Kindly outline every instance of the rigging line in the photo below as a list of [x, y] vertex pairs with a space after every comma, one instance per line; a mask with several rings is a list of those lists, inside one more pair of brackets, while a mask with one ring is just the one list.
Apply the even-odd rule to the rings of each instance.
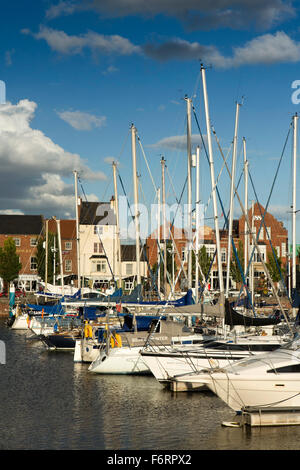
[[[143, 252], [148, 266], [149, 272], [150, 270], [150, 275], [152, 279], [154, 286], [158, 294], [159, 299], [160, 297], [160, 293], [155, 282], [155, 278], [154, 278], [153, 274], [147, 255], [145, 247], [146, 246], [141, 243]], [[132, 213], [126, 193], [122, 179], [118, 170], [117, 168], [117, 170], [118, 175], [121, 185], [121, 186], [127, 201], [127, 205], [129, 209], [132, 219], [133, 220], [134, 220], [134, 216]], [[140, 242], [141, 242], [141, 238], [140, 237]]]
[[[253, 181], [251, 175], [250, 171], [249, 174], [252, 186], [256, 199], [262, 219], [262, 222], [264, 226], [272, 251], [276, 265], [277, 268], [279, 272], [282, 283], [283, 287], [284, 285], [285, 292], [287, 295], [289, 298], [287, 290], [285, 283], [283, 279], [281, 270], [279, 265], [278, 262], [272, 242], [267, 229], [265, 221], [265, 217], [264, 217], [262, 212], [260, 202], [259, 204], [258, 198]], [[291, 299], [289, 299], [290, 301], [291, 303]]]
[[149, 165], [147, 159], [142, 145], [141, 142], [139, 135], [137, 135], [137, 139], [141, 148], [142, 153], [147, 167], [148, 171], [150, 175], [151, 180], [155, 190], [155, 193], [157, 193], [157, 188], [154, 181]]
[[[256, 248], [258, 255], [259, 255], [264, 268], [265, 272], [272, 287], [272, 289], [280, 307], [282, 313], [286, 320], [288, 326], [290, 327], [289, 323], [284, 312], [279, 298], [275, 290], [273, 282], [269, 275], [266, 265], [261, 255], [259, 247], [257, 243], [258, 237], [258, 233], [256, 239], [253, 235], [248, 216], [245, 212], [245, 210], [238, 194], [235, 188], [234, 189], [237, 196], [243, 213], [246, 221], [249, 232], [252, 238], [253, 249], [246, 273], [246, 277], [247, 277], [254, 252], [255, 248]], [[280, 161], [276, 173], [276, 178], [278, 173], [280, 164], [283, 157], [288, 140], [289, 136], [292, 126], [292, 122], [291, 122], [284, 145], [280, 159]], [[219, 140], [217, 140], [219, 148], [221, 155], [224, 160], [224, 156], [222, 150], [219, 144]], [[226, 167], [231, 179], [231, 173], [226, 163]], [[268, 205], [270, 198], [271, 194], [269, 195]], [[275, 181], [274, 179], [273, 184], [274, 188]], [[240, 294], [242, 290], [242, 286], [240, 292]], [[215, 133], [214, 128], [213, 131]]]
[[[275, 174], [268, 199], [265, 208], [264, 213], [264, 217], [267, 211], [273, 191], [278, 174], [281, 163], [285, 150], [288, 140], [290, 132], [292, 127], [292, 123], [291, 122], [285, 141], [280, 158]], [[253, 247], [250, 259], [248, 265], [246, 274], [248, 275], [250, 263], [254, 254], [255, 248]], [[258, 240], [260, 231], [262, 226], [262, 221], [261, 223], [258, 232], [256, 236], [256, 243]], [[249, 170], [249, 175], [251, 176], [250, 172]]]

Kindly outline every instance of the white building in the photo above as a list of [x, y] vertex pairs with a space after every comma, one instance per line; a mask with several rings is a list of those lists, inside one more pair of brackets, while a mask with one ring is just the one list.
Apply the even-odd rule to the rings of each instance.
[[[113, 283], [113, 279], [119, 280], [118, 264], [117, 231], [114, 198], [109, 202], [86, 202], [80, 201], [79, 212], [80, 255], [80, 266], [81, 276], [90, 279], [97, 285], [102, 288], [106, 288]], [[133, 286], [137, 272], [135, 246], [131, 245], [121, 245], [121, 256], [122, 286], [124, 290], [130, 290]], [[142, 277], [147, 275], [147, 267], [143, 257], [141, 257], [140, 272]]]

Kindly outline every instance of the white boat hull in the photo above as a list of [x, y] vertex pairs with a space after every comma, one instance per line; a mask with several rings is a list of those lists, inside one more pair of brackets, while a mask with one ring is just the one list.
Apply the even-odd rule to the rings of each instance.
[[236, 411], [240, 411], [243, 407], [266, 408], [300, 408], [300, 381], [292, 377], [293, 374], [280, 374], [275, 377], [265, 378], [255, 377], [251, 378], [242, 378], [234, 377], [230, 374], [214, 373], [211, 381], [207, 384], [208, 388], [214, 392], [220, 398], [231, 408]]
[[29, 329], [28, 322], [28, 316], [27, 314], [25, 315], [21, 315], [16, 317], [11, 327], [11, 329], [18, 330], [27, 330]]
[[149, 369], [144, 362], [139, 353], [142, 348], [141, 347], [133, 348], [122, 347], [118, 348], [110, 349], [108, 355], [107, 355], [105, 351], [101, 351], [99, 355], [95, 361], [89, 366], [89, 371], [96, 373], [103, 374], [145, 374], [150, 373]]

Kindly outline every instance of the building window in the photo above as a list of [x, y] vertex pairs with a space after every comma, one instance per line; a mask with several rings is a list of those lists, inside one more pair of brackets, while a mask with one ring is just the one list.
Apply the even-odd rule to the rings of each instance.
[[104, 250], [102, 242], [95, 242], [94, 245], [94, 253], [104, 254]]
[[133, 281], [125, 281], [124, 289], [127, 291], [131, 291], [133, 289], [134, 285]]
[[20, 238], [13, 238], [14, 242], [15, 242], [15, 246], [18, 247], [22, 246], [21, 245], [21, 241]]
[[68, 259], [66, 259], [65, 262], [65, 271], [67, 272], [71, 272], [72, 270], [72, 260]]
[[132, 263], [127, 263], [126, 266], [126, 275], [132, 275], [133, 271], [133, 267]]
[[182, 248], [181, 255], [181, 259], [184, 263], [186, 260], [186, 248]]
[[33, 247], [37, 246], [37, 238], [31, 238], [30, 241], [30, 246]]
[[271, 241], [271, 227], [267, 227], [266, 229], [268, 234], [268, 237]]
[[65, 244], [65, 249], [68, 250], [72, 250], [72, 242], [68, 241], [66, 241]]
[[30, 260], [30, 268], [32, 271], [36, 271], [37, 269], [37, 258], [35, 257], [31, 257]]
[[280, 247], [278, 246], [274, 247], [276, 248], [277, 257], [280, 258]]
[[281, 244], [282, 257], [286, 257], [286, 244], [284, 243]]
[[102, 235], [103, 233], [103, 227], [98, 225], [95, 225], [94, 228], [94, 234], [97, 235]]
[[98, 262], [97, 262], [96, 266], [96, 270], [97, 272], [106, 273], [106, 261], [100, 261]]
[[264, 240], [264, 227], [261, 227], [259, 233], [259, 240]]
[[221, 251], [221, 261], [222, 263], [226, 263], [227, 259], [226, 261], [226, 248], [222, 248]]

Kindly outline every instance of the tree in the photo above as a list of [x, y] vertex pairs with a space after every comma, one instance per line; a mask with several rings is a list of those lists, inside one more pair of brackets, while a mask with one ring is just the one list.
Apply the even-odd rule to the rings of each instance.
[[211, 262], [212, 260], [210, 256], [207, 252], [206, 247], [203, 245], [200, 249], [198, 253], [198, 261], [202, 272], [205, 278], [206, 279], [207, 279], [211, 266]]
[[278, 254], [271, 252], [273, 253], [268, 253], [268, 262], [266, 265], [270, 275], [273, 282], [280, 282], [282, 276], [283, 280], [285, 278], [285, 274], [283, 272], [281, 276], [282, 269], [281, 267], [282, 261], [277, 255]]
[[235, 252], [232, 254], [230, 266], [230, 274], [232, 279], [237, 283], [243, 283], [242, 275], [241, 272], [240, 268], [241, 266], [243, 270], [244, 261], [244, 257], [243, 244], [241, 240], [238, 242], [237, 255], [239, 262], [240, 263], [238, 263]]
[[4, 246], [0, 248], [0, 276], [3, 280], [5, 284], [9, 286], [9, 283], [18, 277], [19, 271], [21, 270], [22, 266], [19, 260], [19, 257], [16, 252], [16, 246], [14, 240], [10, 237], [4, 241]]
[[[58, 245], [57, 234], [50, 232], [48, 234], [48, 271], [47, 282], [51, 283], [53, 282], [54, 266], [54, 254], [53, 250], [54, 244], [54, 238], [55, 240], [55, 245], [57, 250]], [[45, 239], [41, 237], [38, 241], [37, 248], [36, 256], [37, 260], [37, 270], [40, 277], [45, 281], [45, 266], [46, 262], [45, 243]], [[59, 267], [58, 257], [56, 254], [55, 272], [58, 273], [59, 271]]]

